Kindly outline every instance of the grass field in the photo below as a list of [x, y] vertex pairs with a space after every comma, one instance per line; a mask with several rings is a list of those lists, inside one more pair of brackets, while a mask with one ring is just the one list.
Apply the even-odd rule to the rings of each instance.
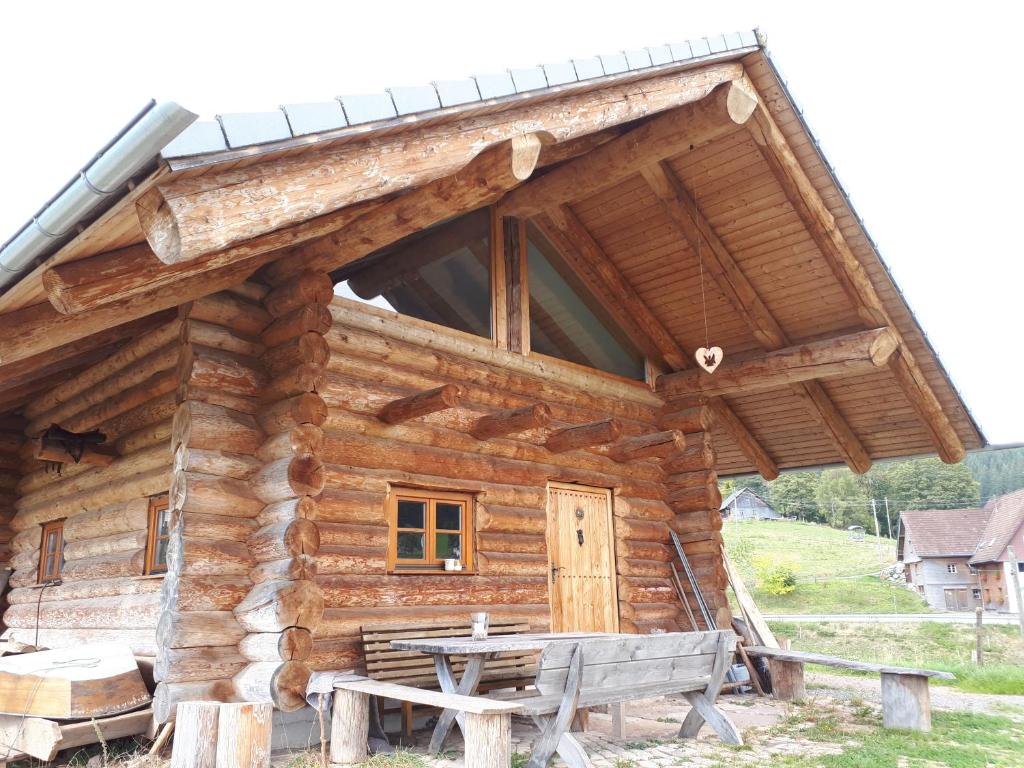
[[[874, 537], [870, 536], [859, 542], [852, 541], [846, 532], [823, 526], [791, 521], [725, 523], [722, 531], [728, 554], [761, 610], [766, 613], [918, 613], [930, 611], [922, 599], [902, 586], [894, 586], [876, 577], [881, 568], [878, 549]], [[794, 567], [798, 583], [795, 591], [787, 595], [776, 596], [765, 593], [757, 584], [757, 563], [785, 563]], [[882, 538], [882, 563], [888, 567], [896, 561], [896, 543]]]
[[[798, 624], [774, 622], [770, 625], [777, 636], [791, 638], [793, 648], [858, 660], [948, 671], [956, 675], [956, 680], [948, 684], [969, 692], [1024, 695], [1024, 643], [1016, 626], [992, 625], [987, 627], [983, 652], [984, 666], [978, 667], [971, 661], [975, 640], [974, 626], [933, 622], [898, 624], [837, 624]], [[829, 673], [838, 673], [836, 668], [828, 668]], [[947, 684], [941, 680], [931, 684]]]

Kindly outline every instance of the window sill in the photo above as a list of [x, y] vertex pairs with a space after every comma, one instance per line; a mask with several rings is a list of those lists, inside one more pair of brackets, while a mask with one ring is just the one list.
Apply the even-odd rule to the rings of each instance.
[[400, 570], [389, 570], [386, 575], [395, 575], [399, 576], [412, 575], [421, 576], [425, 575], [442, 576], [472, 576], [479, 575], [477, 571], [465, 569], [457, 571], [451, 571], [431, 569], [404, 569]]

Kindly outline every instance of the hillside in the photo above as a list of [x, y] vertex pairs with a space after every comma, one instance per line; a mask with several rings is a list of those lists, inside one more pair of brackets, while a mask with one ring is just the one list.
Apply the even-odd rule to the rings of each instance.
[[[929, 611], [923, 600], [901, 586], [893, 586], [877, 578], [881, 567], [875, 536], [866, 536], [862, 542], [854, 542], [846, 532], [824, 526], [794, 521], [726, 522], [722, 531], [728, 554], [763, 613], [919, 613]], [[758, 572], [777, 564], [789, 564], [795, 572], [797, 581], [795, 591], [785, 595], [768, 595], [759, 583]], [[882, 538], [882, 562], [886, 568], [895, 563], [896, 551], [895, 541]]]

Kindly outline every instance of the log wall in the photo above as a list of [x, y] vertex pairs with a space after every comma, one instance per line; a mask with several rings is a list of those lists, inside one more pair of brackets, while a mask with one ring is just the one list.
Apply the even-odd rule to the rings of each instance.
[[[19, 449], [16, 512], [10, 523], [13, 574], [8, 608], [4, 614], [5, 636], [28, 644], [54, 648], [72, 646], [86, 641], [126, 641], [138, 655], [153, 657], [156, 652], [155, 633], [160, 610], [160, 576], [144, 577], [149, 497], [167, 492], [171, 462], [169, 444], [177, 381], [180, 323], [177, 319], [144, 334], [70, 380], [38, 396], [25, 407], [23, 436], [36, 437], [53, 422], [73, 431], [101, 430], [117, 454], [108, 467], [66, 463], [59, 475], [34, 458], [32, 441], [22, 438]], [[64, 519], [65, 559], [60, 586], [36, 587], [43, 523]], [[11, 454], [4, 451], [5, 466], [9, 466]]]
[[[23, 418], [11, 416], [0, 420], [0, 574], [6, 572], [10, 575], [10, 563], [12, 555], [11, 543], [14, 533], [10, 526], [11, 521], [15, 513], [15, 501], [17, 497], [17, 487], [21, 474], [20, 450], [24, 441], [23, 428]], [[0, 577], [0, 611], [5, 611], [8, 606], [6, 593], [8, 589], [7, 579]], [[0, 616], [0, 630], [6, 628]]]
[[[663, 403], [644, 387], [616, 381], [578, 367], [524, 357], [492, 348], [489, 342], [336, 298], [332, 305], [333, 325], [326, 337], [331, 352], [322, 394], [327, 406], [321, 454], [326, 483], [318, 505], [319, 548], [317, 577], [325, 605], [322, 622], [315, 631], [310, 665], [316, 669], [341, 669], [360, 665], [359, 631], [362, 624], [450, 619], [484, 609], [496, 618], [522, 620], [541, 630], [550, 625], [545, 517], [547, 482], [558, 481], [612, 488], [620, 621], [623, 632], [689, 629], [671, 581], [669, 524], [681, 532], [698, 574], [714, 578], [714, 593], [708, 601], [723, 605], [718, 559], [714, 475], [703, 453], [696, 464], [688, 452], [671, 456], [664, 464], [683, 463], [668, 474], [656, 460], [613, 461], [608, 446], [554, 453], [543, 446], [550, 434], [567, 427], [613, 418], [622, 425], [622, 440], [659, 431]], [[474, 492], [477, 496], [476, 575], [386, 575], [385, 564], [387, 535], [386, 500], [391, 485]], [[378, 416], [390, 402], [448, 384], [460, 385], [464, 396], [456, 406], [390, 426]], [[472, 435], [481, 417], [538, 404], [549, 407], [552, 420], [547, 426], [505, 436], [478, 439]], [[704, 447], [709, 440], [699, 420], [686, 422], [687, 438]], [[684, 485], [704, 488], [703, 498], [680, 493]]]

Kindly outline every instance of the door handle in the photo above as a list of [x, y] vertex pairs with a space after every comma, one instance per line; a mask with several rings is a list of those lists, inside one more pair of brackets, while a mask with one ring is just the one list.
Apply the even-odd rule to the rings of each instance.
[[560, 570], [564, 569], [553, 564], [551, 566], [551, 580], [553, 584], [556, 582], [557, 575]]

